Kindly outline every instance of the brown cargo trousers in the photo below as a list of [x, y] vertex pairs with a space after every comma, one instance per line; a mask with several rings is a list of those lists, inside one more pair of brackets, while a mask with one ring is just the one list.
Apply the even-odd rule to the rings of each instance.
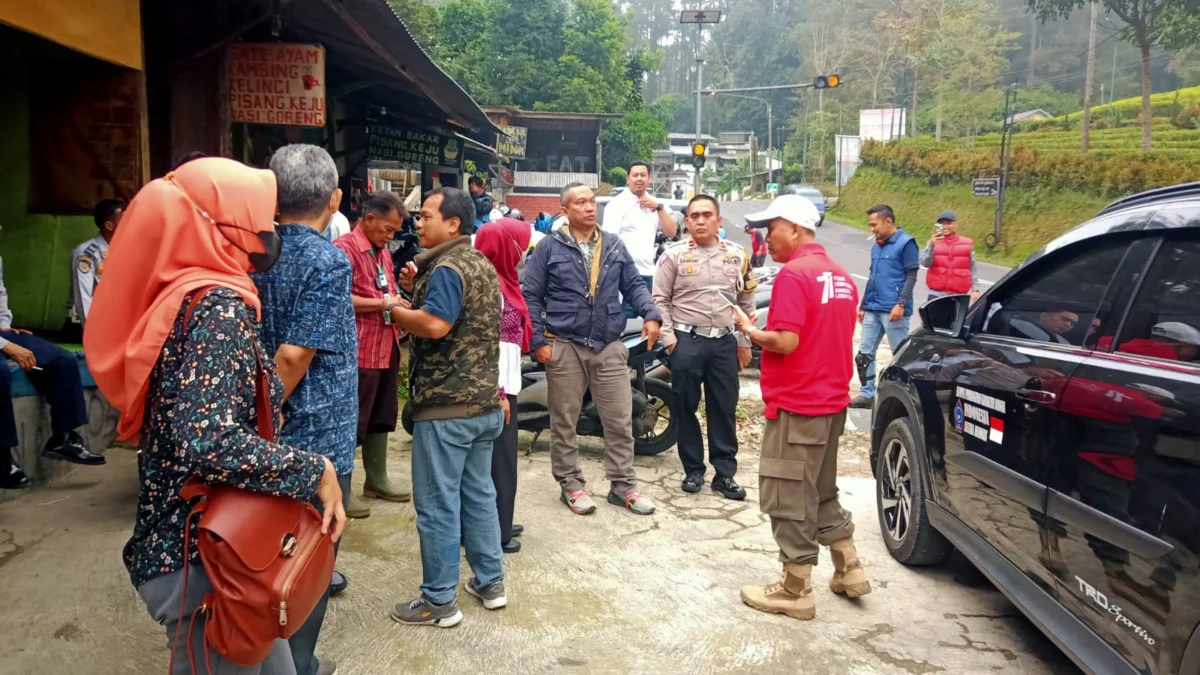
[[569, 492], [584, 489], [586, 483], [578, 462], [578, 447], [576, 428], [585, 392], [590, 391], [604, 428], [605, 449], [604, 456], [606, 474], [613, 492], [623, 497], [636, 488], [636, 476], [633, 465], [634, 455], [634, 441], [632, 433], [632, 391], [630, 383], [627, 349], [619, 340], [609, 344], [598, 354], [589, 348], [568, 342], [552, 341], [553, 353], [547, 368], [547, 379], [551, 424], [551, 454], [553, 475], [563, 489]]
[[760, 461], [760, 509], [770, 517], [774, 537], [780, 549], [779, 560], [785, 563], [817, 565], [819, 547], [853, 536], [854, 527], [851, 514], [840, 506], [836, 481], [838, 444], [845, 427], [846, 411], [820, 417], [807, 417], [780, 410], [776, 420], [767, 419]]

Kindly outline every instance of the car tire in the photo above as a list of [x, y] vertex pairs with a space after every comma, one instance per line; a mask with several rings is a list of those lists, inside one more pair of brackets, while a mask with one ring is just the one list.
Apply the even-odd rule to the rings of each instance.
[[916, 566], [940, 564], [951, 551], [951, 545], [930, 523], [925, 509], [926, 489], [921, 473], [920, 454], [924, 449], [917, 444], [906, 417], [891, 422], [884, 432], [876, 459], [877, 510], [882, 538], [892, 557], [903, 564]]

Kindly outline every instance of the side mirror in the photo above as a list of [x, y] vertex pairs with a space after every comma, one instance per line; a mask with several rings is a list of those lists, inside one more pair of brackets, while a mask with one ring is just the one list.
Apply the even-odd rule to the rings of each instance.
[[940, 297], [933, 300], [922, 306], [919, 311], [924, 326], [940, 335], [955, 338], [965, 338], [964, 331], [966, 318], [970, 303], [970, 296], [965, 294]]

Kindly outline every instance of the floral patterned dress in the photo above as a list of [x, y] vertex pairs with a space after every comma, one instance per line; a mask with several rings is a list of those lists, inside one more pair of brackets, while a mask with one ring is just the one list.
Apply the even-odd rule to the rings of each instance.
[[234, 291], [220, 287], [209, 290], [195, 306], [187, 326], [182, 325], [191, 296], [185, 300], [150, 377], [139, 457], [140, 492], [134, 533], [124, 550], [124, 560], [135, 588], [156, 577], [182, 570], [188, 564], [199, 562], [196, 546], [196, 520], [192, 519], [190, 549], [183, 551], [184, 529], [190, 507], [178, 494], [185, 481], [193, 475], [208, 483], [228, 485], [252, 491], [313, 501], [326, 463], [322, 456], [266, 441], [258, 436], [255, 386], [259, 358], [271, 377], [270, 395], [273, 413], [278, 416], [284, 390], [271, 358], [262, 349], [252, 311]]

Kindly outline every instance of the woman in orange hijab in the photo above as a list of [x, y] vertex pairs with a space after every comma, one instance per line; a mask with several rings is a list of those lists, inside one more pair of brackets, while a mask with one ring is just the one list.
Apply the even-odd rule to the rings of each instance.
[[[334, 468], [326, 458], [265, 440], [257, 435], [256, 380], [260, 367], [269, 373], [272, 416], [278, 418], [283, 389], [270, 354], [265, 353], [255, 329], [260, 302], [248, 271], [268, 269], [279, 256], [279, 239], [273, 228], [277, 186], [272, 172], [252, 169], [229, 159], [208, 158], [191, 161], [165, 177], [147, 184], [129, 205], [107, 258], [104, 283], [98, 286], [83, 339], [90, 371], [102, 392], [121, 414], [118, 430], [121, 439], [140, 439], [139, 464], [141, 488], [134, 532], [123, 553], [131, 579], [153, 617], [166, 626], [175, 674], [189, 673], [189, 654], [207, 653], [215, 674], [295, 673], [286, 641], [278, 640], [264, 664], [248, 668], [229, 662], [206, 645], [203, 626], [185, 626], [191, 637], [177, 640], [181, 623], [187, 623], [211, 587], [197, 552], [194, 519], [188, 550], [183, 550], [189, 505], [178, 494], [185, 481], [194, 475], [206, 483], [232, 485], [241, 489], [321, 503], [336, 541], [346, 520]], [[204, 623], [204, 615], [190, 621]]]

